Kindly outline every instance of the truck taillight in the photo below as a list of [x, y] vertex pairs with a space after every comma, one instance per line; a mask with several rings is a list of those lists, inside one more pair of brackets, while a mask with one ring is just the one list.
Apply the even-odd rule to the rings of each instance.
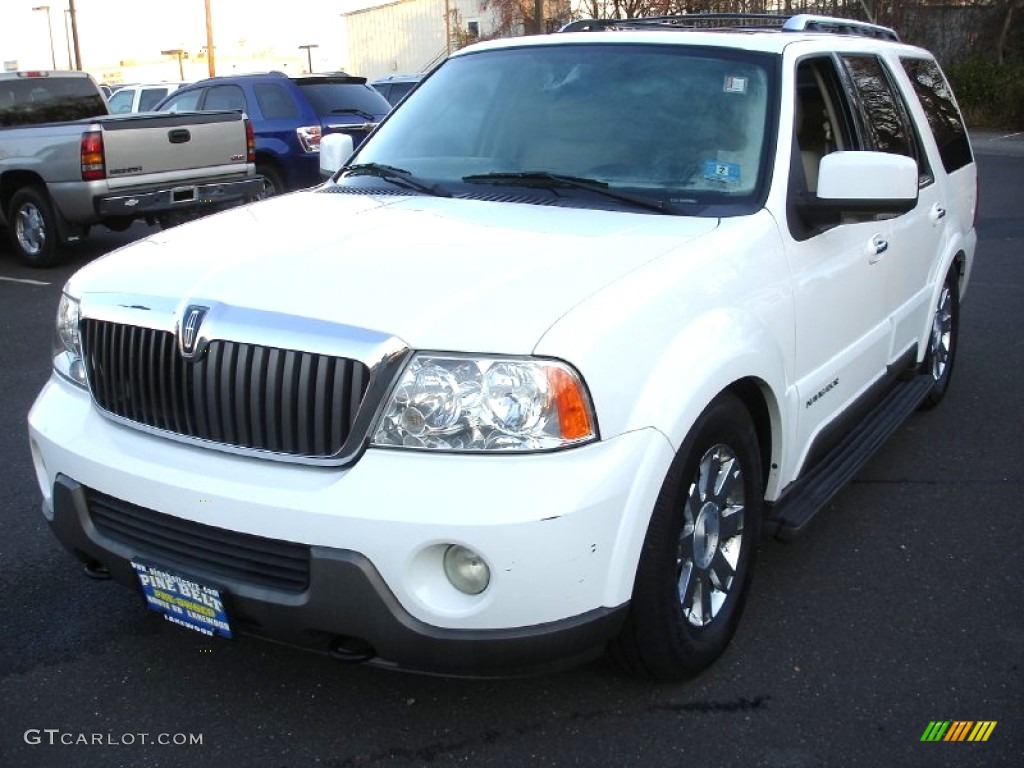
[[106, 177], [103, 139], [100, 130], [83, 132], [81, 142], [81, 175], [83, 180], [88, 181], [101, 180]]
[[247, 152], [246, 159], [246, 163], [255, 163], [255, 137], [253, 128], [251, 122], [248, 118], [244, 119]]
[[296, 131], [300, 144], [305, 152], [310, 153], [319, 152], [322, 133], [321, 126], [317, 125], [296, 128]]

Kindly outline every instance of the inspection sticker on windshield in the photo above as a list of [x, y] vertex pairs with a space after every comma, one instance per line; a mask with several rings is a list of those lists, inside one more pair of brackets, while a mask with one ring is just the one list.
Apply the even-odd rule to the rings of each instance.
[[746, 92], [748, 79], [747, 77], [731, 76], [726, 76], [724, 84], [724, 92], [729, 93], [737, 93], [742, 94]]
[[177, 575], [160, 568], [131, 561], [149, 608], [163, 615], [167, 621], [210, 636], [217, 635], [227, 638], [233, 637], [220, 591], [216, 589]]
[[732, 163], [725, 163], [713, 161], [705, 161], [703, 168], [703, 178], [707, 180], [728, 183], [738, 183], [740, 180], [740, 165]]

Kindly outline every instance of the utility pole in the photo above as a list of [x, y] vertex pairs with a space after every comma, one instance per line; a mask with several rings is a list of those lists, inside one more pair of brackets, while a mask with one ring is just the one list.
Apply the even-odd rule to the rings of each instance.
[[79, 41], [77, 25], [77, 17], [74, 0], [69, 0], [69, 9], [71, 21], [72, 34], [75, 60], [75, 70], [82, 70]]
[[214, 41], [210, 0], [205, 0], [205, 11], [207, 42], [207, 52], [208, 72], [210, 77], [214, 77], [216, 73], [214, 53]]
[[67, 69], [72, 70], [73, 68], [73, 63], [70, 36], [70, 28], [69, 17], [70, 13], [69, 9], [64, 9], [64, 19], [66, 43], [68, 62]]
[[306, 50], [307, 54], [308, 70], [309, 75], [313, 73], [311, 58], [311, 49], [319, 47], [318, 44], [306, 44], [298, 46], [298, 48]]
[[184, 52], [184, 49], [170, 49], [166, 50], [162, 50], [160, 54], [169, 56], [173, 55], [177, 56], [177, 58], [179, 69], [179, 80], [183, 81], [185, 80], [182, 61]]

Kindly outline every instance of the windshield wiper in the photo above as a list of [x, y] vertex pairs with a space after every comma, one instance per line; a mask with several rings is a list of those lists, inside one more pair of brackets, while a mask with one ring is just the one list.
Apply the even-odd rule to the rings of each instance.
[[660, 201], [611, 189], [608, 183], [600, 180], [541, 171], [527, 171], [523, 172], [500, 172], [463, 176], [462, 181], [469, 183], [482, 183], [505, 184], [546, 187], [553, 190], [560, 187], [587, 190], [620, 201], [668, 215], [675, 213], [669, 205]]
[[342, 168], [339, 178], [364, 175], [380, 178], [396, 186], [440, 197], [451, 197], [452, 195], [435, 185], [426, 183], [418, 180], [408, 170], [384, 164], [374, 163], [361, 163]]

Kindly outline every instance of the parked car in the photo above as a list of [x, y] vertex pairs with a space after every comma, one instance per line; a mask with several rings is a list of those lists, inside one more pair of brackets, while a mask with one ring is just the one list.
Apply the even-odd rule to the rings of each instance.
[[181, 82], [163, 82], [165, 83], [128, 85], [119, 88], [108, 97], [108, 106], [112, 114], [117, 114], [152, 111], [160, 101], [187, 83]]
[[425, 77], [425, 73], [417, 73], [415, 74], [391, 75], [374, 80], [369, 84], [380, 92], [392, 106], [396, 105]]
[[[589, 23], [595, 30], [475, 43], [450, 55], [352, 155], [348, 135], [324, 136], [322, 159], [346, 158], [329, 184], [206, 218], [123, 248], [70, 277], [55, 318], [53, 373], [29, 414], [31, 449], [45, 520], [91, 575], [122, 582], [167, 621], [214, 637], [248, 633], [357, 662], [437, 673], [506, 674], [582, 661], [606, 650], [641, 677], [672, 680], [696, 674], [720, 656], [736, 630], [752, 580], [762, 532], [794, 536], [836, 495], [902, 422], [946, 396], [957, 359], [959, 319], [976, 249], [977, 170], [961, 113], [935, 57], [880, 26], [805, 14], [734, 30], [746, 17], [727, 15]], [[760, 618], [790, 622], [766, 635], [813, 632], [814, 617], [785, 617], [786, 594]], [[858, 617], [840, 608], [827, 620], [887, 626], [889, 609]], [[900, 511], [897, 498], [859, 523], [883, 529]], [[686, 29], [697, 20], [717, 30]]]
[[87, 72], [44, 71], [0, 72], [0, 226], [8, 227], [16, 255], [30, 266], [41, 268], [56, 264], [61, 244], [84, 238], [96, 224], [121, 232], [138, 219], [167, 226], [257, 198], [262, 184], [254, 174], [251, 127], [244, 116], [231, 111], [201, 115], [111, 114], [99, 88]]
[[390, 104], [362, 78], [339, 73], [290, 76], [280, 72], [268, 72], [206, 79], [181, 88], [157, 105], [157, 111], [174, 112], [199, 109], [232, 109], [243, 111], [251, 119], [256, 139], [256, 172], [264, 178], [264, 197], [320, 183], [318, 154], [321, 135], [333, 132], [344, 132], [351, 136], [356, 147], [390, 110]]

